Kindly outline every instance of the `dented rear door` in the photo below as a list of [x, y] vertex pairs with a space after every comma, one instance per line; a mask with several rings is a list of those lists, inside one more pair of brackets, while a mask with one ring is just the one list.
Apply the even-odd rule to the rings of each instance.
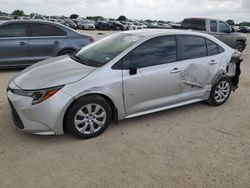
[[219, 68], [221, 61], [221, 56], [218, 51], [218, 45], [211, 41], [202, 37], [192, 36], [183, 36], [179, 39], [182, 47], [181, 54], [183, 60], [182, 65], [183, 72], [181, 74], [181, 80], [182, 92], [185, 93], [183, 100], [197, 99], [201, 99], [211, 88], [211, 84]]

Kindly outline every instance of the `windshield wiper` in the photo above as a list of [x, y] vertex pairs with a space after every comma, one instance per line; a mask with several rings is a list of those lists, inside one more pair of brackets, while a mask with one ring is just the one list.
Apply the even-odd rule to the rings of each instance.
[[88, 62], [84, 59], [81, 58], [74, 53], [73, 54], [69, 54], [70, 57], [74, 60], [78, 62], [83, 64], [88, 65]]

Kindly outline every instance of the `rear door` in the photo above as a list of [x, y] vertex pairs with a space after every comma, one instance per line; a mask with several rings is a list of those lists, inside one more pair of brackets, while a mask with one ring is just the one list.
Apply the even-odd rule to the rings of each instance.
[[28, 45], [27, 30], [27, 24], [23, 23], [10, 23], [8, 24], [4, 24], [0, 26], [0, 67], [25, 66], [29, 63]]
[[35, 62], [49, 58], [55, 56], [57, 56], [59, 51], [61, 50], [64, 45], [64, 40], [67, 34], [65, 31], [60, 28], [50, 24], [42, 23], [33, 23], [29, 24], [29, 32], [30, 36], [29, 43], [29, 52], [31, 59]]
[[184, 100], [198, 99], [202, 99], [207, 92], [211, 87], [212, 80], [213, 80], [219, 68], [221, 60], [221, 57], [219, 53], [219, 46], [213, 42], [209, 40], [202, 37], [189, 35], [178, 36], [181, 48], [182, 69], [181, 78], [182, 92], [185, 93]]

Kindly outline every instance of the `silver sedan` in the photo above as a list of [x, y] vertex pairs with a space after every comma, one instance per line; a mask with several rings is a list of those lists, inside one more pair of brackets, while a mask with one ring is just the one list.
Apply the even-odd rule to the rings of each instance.
[[24, 70], [10, 81], [7, 93], [12, 111], [12, 115], [15, 126], [20, 130], [36, 134], [54, 134], [61, 135], [66, 130], [72, 134], [81, 138], [91, 138], [99, 135], [105, 131], [111, 122], [159, 111], [205, 100], [210, 105], [218, 106], [226, 102], [230, 95], [231, 91], [236, 89], [238, 85], [240, 72], [241, 53], [229, 47], [215, 38], [208, 35], [189, 31], [173, 30], [139, 30], [118, 33], [91, 44], [81, 49], [78, 53], [49, 59], [36, 64]]

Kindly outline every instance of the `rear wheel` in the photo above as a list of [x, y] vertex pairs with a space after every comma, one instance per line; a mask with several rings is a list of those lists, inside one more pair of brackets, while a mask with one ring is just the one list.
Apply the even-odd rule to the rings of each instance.
[[95, 137], [101, 134], [106, 130], [109, 125], [111, 121], [112, 112], [111, 108], [109, 104], [106, 100], [101, 97], [97, 95], [92, 95], [94, 96], [88, 96], [81, 98], [74, 103], [73, 104], [68, 111], [65, 117], [65, 125], [68, 131], [73, 135], [83, 139], [86, 139]]
[[218, 106], [224, 104], [227, 100], [229, 97], [231, 93], [232, 88], [232, 84], [230, 78], [229, 78], [225, 76], [223, 77], [221, 77], [213, 86], [210, 94], [209, 101], [208, 99], [207, 103], [214, 106]]

